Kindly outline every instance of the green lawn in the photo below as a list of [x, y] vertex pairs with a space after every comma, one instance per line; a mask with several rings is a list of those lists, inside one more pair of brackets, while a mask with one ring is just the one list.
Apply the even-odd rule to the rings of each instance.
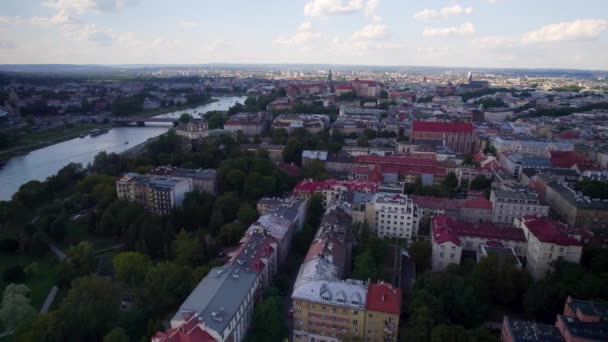
[[[31, 277], [25, 277], [24, 282], [31, 290], [30, 296], [32, 300], [32, 305], [38, 310], [42, 305], [50, 290], [56, 281], [58, 269], [58, 262], [49, 254], [47, 257], [39, 258], [19, 253], [12, 254], [0, 253], [0, 273], [4, 272], [8, 268], [15, 265], [19, 265], [26, 266], [34, 262], [38, 263], [39, 267], [39, 273]], [[7, 284], [2, 280], [0, 280], [0, 288], [4, 289]]]

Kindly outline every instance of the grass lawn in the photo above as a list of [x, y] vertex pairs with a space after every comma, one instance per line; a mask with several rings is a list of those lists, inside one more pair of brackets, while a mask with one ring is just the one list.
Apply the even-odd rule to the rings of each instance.
[[[39, 273], [31, 277], [26, 276], [23, 282], [31, 289], [30, 297], [32, 300], [32, 305], [38, 310], [40, 309], [50, 290], [56, 281], [58, 269], [58, 263], [50, 254], [44, 258], [39, 258], [19, 253], [12, 254], [2, 253], [0, 256], [0, 272], [3, 272], [10, 267], [17, 265], [26, 266], [34, 262], [38, 263], [39, 267]], [[7, 284], [2, 279], [0, 282], [0, 288], [4, 289]]]

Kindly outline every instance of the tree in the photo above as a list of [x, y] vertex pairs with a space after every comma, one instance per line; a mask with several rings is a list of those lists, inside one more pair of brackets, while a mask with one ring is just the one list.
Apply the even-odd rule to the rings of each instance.
[[472, 190], [483, 190], [491, 187], [492, 181], [492, 180], [487, 178], [483, 175], [478, 175], [471, 181], [470, 188]]
[[357, 140], [357, 146], [360, 147], [370, 147], [368, 139], [365, 135], [361, 135]]
[[362, 280], [366, 280], [370, 279], [372, 281], [376, 280], [377, 274], [377, 269], [375, 261], [370, 251], [368, 249], [362, 253], [356, 256], [354, 266], [353, 274], [353, 278]]
[[243, 192], [247, 197], [251, 199], [256, 200], [266, 195], [274, 193], [276, 186], [276, 179], [272, 176], [264, 176], [259, 173], [255, 172], [248, 175], [245, 181]]
[[136, 252], [129, 251], [127, 252], [122, 252], [116, 255], [113, 259], [113, 266], [117, 279], [125, 284], [132, 289], [140, 286], [143, 282], [152, 264], [149, 256]]
[[290, 138], [287, 143], [283, 151], [283, 158], [286, 163], [294, 163], [299, 166], [301, 166], [301, 158], [303, 150], [303, 146], [298, 140], [294, 138]]
[[129, 336], [127, 334], [124, 329], [120, 328], [116, 327], [118, 328], [113, 328], [108, 334], [104, 336], [103, 341], [104, 342], [129, 342], [130, 340]]
[[243, 235], [245, 229], [242, 224], [236, 223], [229, 223], [224, 225], [220, 228], [220, 232], [217, 237], [217, 241], [221, 244], [225, 246], [235, 245], [239, 242]]
[[321, 161], [317, 160], [313, 160], [313, 161], [302, 167], [301, 173], [303, 178], [309, 178], [317, 180], [325, 180], [331, 178], [325, 167], [325, 164]]
[[179, 121], [184, 124], [185, 124], [189, 123], [192, 119], [192, 116], [188, 113], [184, 113], [180, 115]]
[[433, 324], [433, 317], [430, 309], [425, 306], [416, 308], [411, 318], [407, 331], [407, 336], [406, 340], [411, 341], [415, 341], [426, 342], [430, 341], [431, 332]]
[[3, 327], [8, 331], [14, 329], [18, 324], [35, 316], [36, 311], [30, 303], [30, 299], [27, 297], [30, 291], [27, 286], [20, 284], [10, 284], [5, 288], [3, 295], [2, 302], [0, 306], [0, 320], [3, 324]]
[[187, 296], [191, 289], [191, 272], [188, 267], [169, 262], [162, 262], [151, 268], [146, 276], [144, 284], [138, 297], [140, 304], [150, 308], [156, 315], [162, 315], [175, 308]]
[[386, 90], [381, 90], [380, 93], [380, 98], [383, 99], [387, 99], [389, 94], [388, 93]]
[[429, 269], [431, 264], [431, 256], [432, 252], [431, 247], [429, 243], [424, 241], [415, 241], [408, 247], [408, 251], [410, 256], [412, 260], [415, 264], [417, 273], [423, 273]]
[[247, 226], [251, 225], [251, 224], [257, 220], [258, 216], [257, 210], [255, 209], [251, 206], [247, 204], [242, 204], [239, 209], [237, 216], [242, 225]]
[[449, 172], [443, 180], [441, 185], [449, 189], [455, 189], [458, 185], [458, 179], [455, 173], [453, 172]]
[[323, 199], [323, 195], [315, 194], [310, 197], [308, 203], [308, 207], [307, 211], [306, 222], [314, 229], [313, 234], [316, 230], [320, 224], [324, 212]]
[[70, 247], [67, 252], [67, 258], [60, 263], [58, 279], [61, 286], [66, 286], [70, 284], [73, 279], [90, 274], [94, 272], [97, 264], [93, 251], [92, 246], [89, 242], [80, 242], [78, 245]]
[[249, 341], [254, 342], [277, 341], [281, 341], [285, 334], [285, 328], [282, 324], [283, 320], [281, 316], [281, 303], [278, 296], [270, 296], [264, 300], [255, 307], [253, 316], [250, 336]]
[[193, 233], [189, 233], [182, 229], [177, 235], [172, 247], [174, 256], [174, 262], [180, 265], [195, 266], [201, 262], [203, 255], [203, 248], [200, 240]]
[[246, 176], [244, 172], [238, 169], [234, 169], [230, 171], [229, 171], [225, 179], [226, 190], [229, 191], [234, 191], [241, 192], [242, 190], [243, 183], [245, 179]]

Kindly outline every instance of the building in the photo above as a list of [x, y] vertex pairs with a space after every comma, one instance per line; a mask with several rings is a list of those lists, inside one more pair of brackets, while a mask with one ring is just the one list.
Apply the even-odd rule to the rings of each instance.
[[223, 266], [214, 268], [202, 280], [182, 304], [170, 321], [171, 329], [178, 329], [191, 320], [193, 315], [197, 317], [198, 326], [216, 341], [243, 341], [245, 337], [250, 324], [255, 302], [259, 295], [258, 290], [261, 285], [261, 277], [255, 271], [239, 266]]
[[498, 153], [509, 151], [516, 152], [532, 156], [541, 157], [546, 157], [550, 151], [573, 151], [574, 145], [569, 142], [561, 142], [541, 141], [533, 140], [509, 139], [498, 136], [492, 139], [492, 144]]
[[496, 247], [511, 247], [518, 256], [524, 256], [526, 252], [526, 241], [524, 233], [521, 229], [497, 226], [491, 223], [483, 223], [473, 224], [457, 221], [444, 215], [437, 215], [431, 221], [432, 263], [432, 271], [438, 271], [443, 270], [450, 264], [460, 264], [463, 253], [475, 255], [482, 245], [486, 245]]
[[438, 140], [443, 141], [444, 146], [448, 147], [454, 151], [461, 153], [471, 153], [475, 152], [476, 139], [473, 128], [473, 124], [469, 122], [438, 122], [414, 121], [412, 125], [412, 132], [409, 140], [413, 143], [420, 140]]
[[536, 280], [543, 279], [551, 269], [551, 264], [558, 260], [562, 260], [574, 263], [579, 263], [582, 253], [581, 230], [571, 229], [565, 224], [543, 217], [528, 215], [515, 220], [515, 227], [522, 229], [527, 241], [527, 249], [526, 254], [527, 264], [526, 268]]
[[267, 117], [266, 113], [239, 113], [231, 116], [224, 124], [224, 130], [232, 132], [235, 134], [240, 131], [246, 136], [252, 136], [259, 135], [263, 132], [266, 127], [267, 121]]
[[580, 193], [565, 184], [557, 182], [552, 182], [546, 186], [545, 193], [545, 200], [556, 214], [567, 224], [571, 227], [583, 227], [589, 229], [605, 229], [608, 225], [608, 199], [603, 199], [591, 198]]
[[265, 288], [269, 287], [274, 277], [277, 273], [279, 264], [278, 253], [278, 243], [276, 239], [262, 230], [258, 230], [250, 234], [247, 234], [241, 239], [239, 247], [235, 251], [230, 254], [230, 259], [226, 265], [237, 265], [254, 271], [260, 274], [261, 278], [261, 286]]
[[257, 154], [262, 151], [267, 152], [270, 159], [275, 162], [279, 162], [283, 161], [283, 153], [285, 146], [283, 145], [277, 145], [271, 144], [264, 142], [258, 144], [242, 144], [241, 147], [243, 149]]
[[491, 202], [485, 199], [453, 199], [412, 195], [411, 198], [417, 207], [420, 214], [421, 221], [429, 222], [431, 218], [437, 215], [444, 215], [458, 221], [462, 221], [472, 223], [476, 223], [491, 222], [492, 210]]
[[369, 80], [360, 80], [357, 78], [351, 82], [352, 87], [354, 91], [358, 96], [363, 97], [378, 97], [380, 93], [380, 87], [377, 82]]
[[324, 181], [314, 181], [311, 179], [305, 179], [296, 184], [293, 190], [293, 195], [302, 198], [308, 198], [315, 194], [321, 194], [323, 197], [323, 203], [325, 207], [340, 199], [341, 195], [347, 191], [352, 191], [368, 193], [376, 193], [378, 190], [378, 182], [374, 182], [361, 180], [349, 181], [341, 181], [333, 179]]
[[518, 179], [523, 169], [531, 168], [538, 169], [547, 169], [552, 167], [550, 159], [546, 157], [540, 157], [531, 155], [527, 155], [517, 152], [507, 151], [499, 154], [499, 162], [503, 170]]
[[161, 166], [149, 172], [148, 175], [155, 177], [159, 176], [162, 177], [170, 177], [172, 178], [188, 180], [192, 182], [192, 191], [207, 192], [215, 195], [217, 192], [218, 183], [216, 170], [210, 169], [194, 169], [182, 168], [167, 166]]
[[292, 294], [292, 299], [294, 314], [294, 341], [326, 341], [337, 342], [347, 337], [353, 337], [368, 341], [397, 341], [397, 336], [401, 302], [401, 290], [385, 283], [369, 284], [365, 281], [348, 279], [350, 272], [352, 242], [351, 217], [341, 206], [337, 205], [328, 208], [322, 219], [321, 223], [297, 276]]
[[246, 231], [245, 235], [262, 234], [271, 236], [278, 242], [278, 258], [279, 264], [282, 264], [285, 260], [290, 249], [295, 229], [295, 225], [293, 222], [286, 218], [271, 214], [267, 214], [259, 217], [257, 221], [252, 224]]
[[568, 296], [565, 303], [563, 314], [558, 314], [555, 325], [551, 325], [528, 321], [523, 321], [513, 320], [506, 316], [504, 316], [501, 337], [501, 342], [534, 341], [554, 341], [575, 342], [598, 341], [608, 341], [608, 304], [590, 301], [573, 299], [572, 297]]
[[190, 140], [198, 140], [204, 138], [208, 136], [208, 123], [204, 120], [200, 120], [194, 119], [186, 123], [180, 123], [176, 128], [176, 134]]
[[477, 255], [477, 262], [481, 261], [483, 258], [492, 256], [496, 258], [499, 264], [503, 264], [505, 262], [513, 262], [516, 267], [521, 270], [523, 266], [517, 255], [512, 247], [505, 247], [498, 245], [492, 247], [493, 243], [488, 245], [480, 245]]
[[120, 177], [116, 182], [116, 186], [118, 198], [136, 202], [143, 206], [148, 211], [160, 215], [166, 215], [170, 213], [173, 208], [181, 206], [186, 193], [191, 192], [193, 188], [191, 179], [142, 175], [131, 173], [127, 173]]
[[257, 201], [257, 209], [260, 215], [275, 215], [292, 221], [298, 229], [301, 229], [305, 223], [308, 200], [305, 198], [290, 197], [286, 198], [275, 198], [265, 197]]
[[292, 133], [294, 129], [302, 128], [313, 134], [323, 131], [329, 128], [329, 116], [318, 114], [281, 114], [275, 118], [272, 124], [272, 129], [285, 129], [288, 133]]
[[512, 226], [515, 218], [530, 215], [544, 216], [545, 217], [549, 215], [549, 206], [541, 202], [538, 195], [534, 192], [530, 191], [515, 191], [495, 189], [491, 191], [490, 200], [492, 207], [492, 222], [502, 225]]
[[411, 199], [407, 195], [397, 194], [385, 194], [377, 193], [374, 197], [366, 209], [370, 214], [367, 220], [379, 237], [398, 238], [410, 240], [418, 234], [420, 215], [418, 212], [418, 208]]
[[507, 119], [513, 118], [514, 112], [512, 109], [508, 108], [489, 108], [484, 110], [484, 117], [485, 121], [493, 122], [496, 123], [503, 122]]

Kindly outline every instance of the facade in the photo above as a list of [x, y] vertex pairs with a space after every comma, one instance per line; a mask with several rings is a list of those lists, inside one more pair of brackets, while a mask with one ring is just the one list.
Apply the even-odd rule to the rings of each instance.
[[169, 214], [172, 209], [181, 206], [186, 193], [191, 192], [193, 188], [191, 179], [142, 175], [132, 173], [128, 173], [119, 178], [116, 182], [116, 186], [118, 198], [136, 202], [142, 205], [148, 211], [160, 215], [164, 215]]
[[190, 140], [198, 140], [204, 138], [208, 136], [208, 123], [204, 120], [200, 120], [194, 119], [189, 122], [185, 124], [181, 122], [176, 128], [176, 134]]
[[589, 229], [605, 229], [608, 225], [608, 200], [604, 199], [595, 199], [585, 196], [573, 189], [568, 185], [557, 182], [552, 182], [546, 186], [545, 193], [545, 199], [553, 211], [565, 222], [571, 227], [583, 227]]
[[268, 214], [259, 217], [257, 221], [252, 224], [246, 231], [245, 235], [262, 234], [271, 236], [278, 242], [278, 260], [281, 265], [284, 262], [290, 249], [295, 229], [295, 224], [291, 221], [285, 218], [276, 215]]
[[492, 222], [501, 225], [505, 225], [512, 226], [515, 219], [527, 215], [536, 215], [545, 217], [549, 215], [549, 206], [541, 202], [538, 195], [534, 192], [528, 191], [525, 192], [519, 191], [499, 190], [495, 189], [491, 192], [490, 200], [492, 204]]
[[272, 129], [285, 129], [289, 133], [298, 128], [302, 128], [313, 134], [323, 131], [329, 128], [329, 116], [318, 114], [281, 114], [275, 118], [272, 124]]
[[285, 146], [283, 145], [277, 145], [265, 143], [258, 144], [241, 144], [241, 148], [248, 151], [256, 153], [260, 151], [267, 151], [270, 159], [275, 162], [279, 162], [283, 161], [283, 153]]
[[541, 169], [547, 169], [552, 167], [550, 159], [546, 157], [540, 157], [529, 155], [522, 154], [518, 152], [507, 151], [499, 154], [499, 161], [501, 166], [504, 170], [515, 178], [519, 178], [520, 174], [523, 170], [528, 168]]
[[473, 153], [475, 150], [475, 146], [476, 140], [472, 123], [450, 122], [437, 122], [415, 121], [412, 126], [412, 132], [409, 140], [413, 143], [419, 140], [439, 140], [443, 141], [444, 145], [456, 152], [463, 153]]
[[477, 253], [482, 245], [486, 245], [496, 247], [511, 247], [518, 256], [524, 256], [526, 252], [526, 241], [524, 233], [521, 229], [502, 227], [489, 223], [472, 224], [463, 222], [459, 222], [444, 215], [437, 215], [431, 221], [432, 263], [432, 271], [440, 271], [446, 268], [450, 264], [458, 264], [460, 263], [463, 252]]
[[216, 170], [210, 169], [194, 169], [180, 168], [168, 166], [159, 167], [149, 172], [148, 175], [155, 177], [170, 177], [172, 178], [188, 180], [192, 182], [192, 191], [206, 192], [213, 194], [217, 194], [217, 175]]
[[377, 193], [368, 205], [368, 212], [373, 213], [373, 218], [368, 221], [378, 236], [382, 238], [398, 238], [412, 240], [418, 233], [420, 216], [418, 212], [418, 208], [411, 199], [407, 195], [397, 194], [385, 194]]
[[337, 342], [347, 338], [359, 338], [365, 341], [397, 341], [397, 337], [401, 300], [401, 290], [385, 283], [370, 284], [361, 280], [346, 279], [350, 272], [352, 242], [351, 217], [339, 204], [328, 208], [297, 276], [292, 294], [292, 299], [294, 314], [294, 341], [326, 341]]
[[565, 224], [543, 217], [533, 216], [525, 216], [515, 220], [515, 226], [523, 230], [525, 236], [528, 243], [526, 252], [527, 264], [527, 268], [531, 275], [537, 280], [544, 278], [551, 269], [551, 264], [558, 260], [562, 260], [574, 263], [579, 263], [582, 253], [582, 247], [580, 231], [568, 228]]
[[569, 142], [553, 142], [530, 140], [521, 140], [509, 139], [499, 136], [492, 139], [492, 144], [498, 153], [509, 151], [525, 154], [538, 157], [546, 157], [550, 151], [574, 151], [574, 145]]
[[293, 189], [293, 195], [302, 198], [308, 198], [315, 194], [321, 194], [323, 197], [323, 203], [326, 207], [340, 198], [342, 194], [348, 191], [352, 191], [368, 193], [376, 193], [378, 190], [378, 183], [369, 181], [358, 180], [354, 181], [341, 181], [337, 180], [315, 181], [311, 179], [306, 179], [299, 182]]
[[491, 222], [492, 210], [491, 202], [485, 199], [468, 199], [468, 200], [441, 198], [425, 196], [418, 196], [414, 195], [410, 197], [418, 208], [421, 220], [427, 221], [436, 215], [444, 215], [459, 221], [475, 223]]
[[267, 121], [265, 113], [239, 113], [230, 117], [229, 120], [224, 123], [224, 130], [231, 132], [235, 134], [240, 131], [246, 136], [251, 136], [260, 135], [266, 127], [266, 121]]

